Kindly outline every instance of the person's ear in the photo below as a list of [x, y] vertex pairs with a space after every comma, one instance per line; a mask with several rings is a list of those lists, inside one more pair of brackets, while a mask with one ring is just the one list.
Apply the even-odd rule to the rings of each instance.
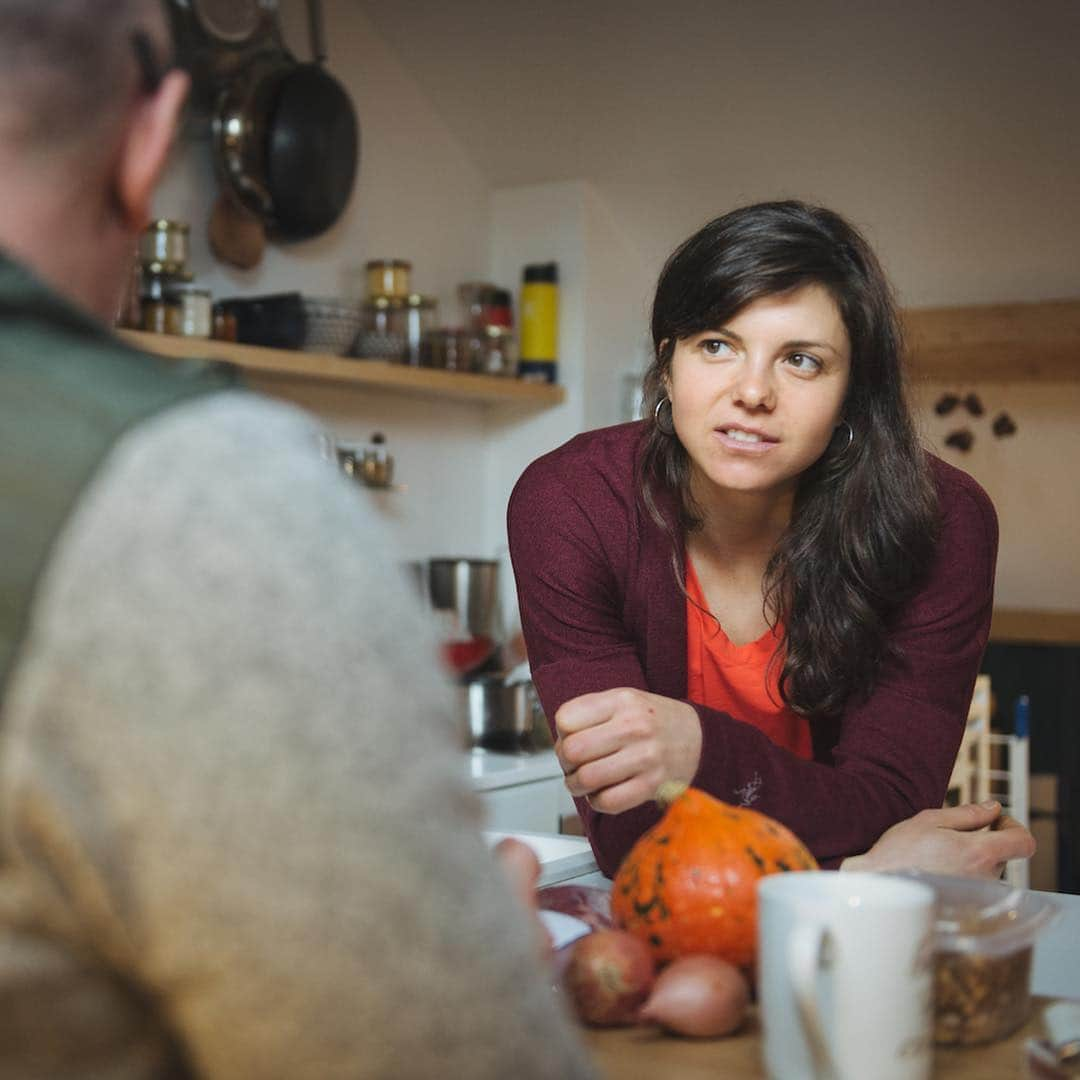
[[181, 111], [189, 89], [190, 79], [184, 71], [172, 70], [166, 74], [157, 90], [138, 105], [128, 126], [114, 176], [115, 194], [125, 223], [133, 232], [141, 232], [150, 219], [150, 209], [155, 189], [167, 161]]

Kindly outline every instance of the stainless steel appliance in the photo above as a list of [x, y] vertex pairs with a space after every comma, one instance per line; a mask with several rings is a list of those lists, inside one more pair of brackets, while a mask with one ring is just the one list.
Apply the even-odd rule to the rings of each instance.
[[465, 558], [434, 558], [423, 562], [412, 564], [422, 595], [440, 621], [443, 644], [443, 657], [451, 671], [462, 679], [498, 664], [503, 631], [499, 586], [499, 564], [497, 560]]

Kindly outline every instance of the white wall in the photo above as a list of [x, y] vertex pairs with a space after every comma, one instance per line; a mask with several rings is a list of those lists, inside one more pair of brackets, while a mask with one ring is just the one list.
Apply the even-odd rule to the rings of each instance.
[[[259, 270], [240, 274], [215, 265], [206, 251], [205, 226], [214, 187], [206, 141], [182, 146], [158, 201], [158, 212], [192, 221], [194, 270], [218, 295], [295, 289], [335, 295], [345, 268], [383, 255], [412, 259], [416, 289], [439, 295], [443, 320], [456, 321], [455, 283], [486, 276], [516, 290], [523, 264], [555, 257], [562, 271], [563, 325], [560, 362], [569, 402], [547, 413], [417, 401], [341, 388], [291, 388], [286, 394], [319, 412], [344, 438], [385, 430], [408, 493], [388, 497], [408, 555], [499, 552], [506, 495], [525, 462], [578, 431], [618, 419], [622, 374], [643, 367], [651, 286], [667, 253], [703, 220], [739, 202], [788, 194], [832, 203], [863, 227], [878, 249], [904, 303], [914, 306], [1080, 296], [1080, 123], [1079, 6], [1069, 0], [1027, 5], [1007, 0], [888, 0], [872, 5], [826, 0], [811, 8], [794, 0], [767, 0], [751, 5], [704, 5], [688, 0], [657, 6], [634, 0], [546, 8], [470, 0], [458, 5], [325, 0], [331, 66], [357, 102], [364, 150], [356, 196], [343, 221], [325, 237], [285, 249], [271, 247]], [[1080, 609], [1080, 566], [1074, 556], [1077, 488], [1067, 470], [1080, 451], [1080, 403], [1073, 385], [977, 387], [985, 400], [1008, 408], [1020, 428], [1013, 440], [978, 438], [972, 454], [942, 453], [972, 472], [994, 496], [1003, 522], [998, 601], [1013, 606]], [[297, 53], [308, 55], [302, 0], [282, 0], [286, 36]], [[951, 429], [924, 407], [921, 420], [932, 442]]]
[[[349, 0], [324, 0], [330, 71], [346, 85], [357, 110], [362, 138], [361, 164], [353, 198], [341, 221], [320, 238], [285, 247], [269, 244], [263, 263], [251, 272], [236, 271], [216, 262], [209, 252], [205, 229], [216, 189], [207, 130], [179, 144], [155, 205], [157, 214], [191, 222], [192, 271], [218, 297], [298, 290], [310, 295], [339, 296], [346, 271], [376, 257], [406, 258], [413, 263], [413, 289], [438, 296], [440, 319], [458, 322], [456, 283], [487, 274], [489, 188], [483, 176], [357, 5]], [[384, 513], [398, 524], [402, 559], [435, 555], [491, 555], [482, 527], [486, 506], [482, 479], [484, 407], [476, 404], [411, 399], [344, 386], [256, 379], [254, 385], [318, 413], [334, 436], [344, 441], [366, 441], [375, 430], [384, 432], [396, 461], [396, 476], [408, 490], [371, 496]], [[282, 0], [282, 21], [288, 46], [302, 59], [310, 56], [303, 0]]]
[[[235, 271], [216, 262], [207, 250], [206, 225], [216, 186], [213, 176], [208, 129], [179, 146], [156, 202], [157, 213], [190, 221], [192, 228], [193, 267], [215, 294], [250, 294], [302, 288], [307, 294], [335, 296], [340, 293], [343, 270], [380, 257], [405, 258], [413, 263], [413, 290], [438, 295], [442, 313], [456, 317], [455, 283], [485, 270], [489, 184], [411, 77], [367, 20], [360, 6], [348, 0], [323, 0], [329, 71], [345, 85], [356, 107], [361, 133], [360, 167], [352, 200], [341, 220], [329, 232], [313, 240], [282, 247], [269, 245], [263, 263], [253, 271]], [[304, 0], [280, 0], [282, 23], [287, 45], [301, 59], [310, 58]]]
[[[962, 386], [927, 383], [918, 388], [919, 415], [925, 440], [946, 460], [972, 474], [990, 494], [999, 515], [1000, 543], [995, 602], [999, 607], [1064, 611], [1080, 611], [1080, 481], [1077, 476], [1077, 463], [1080, 459], [1080, 382], [1057, 384], [976, 384]], [[960, 406], [944, 417], [937, 416], [932, 407], [945, 391], [966, 395], [974, 389], [986, 410], [982, 417], [973, 417]], [[948, 433], [966, 426], [974, 436], [973, 448], [967, 453], [943, 446]], [[999, 439], [992, 434], [991, 422], [1004, 410], [1018, 427], [1014, 435]]]

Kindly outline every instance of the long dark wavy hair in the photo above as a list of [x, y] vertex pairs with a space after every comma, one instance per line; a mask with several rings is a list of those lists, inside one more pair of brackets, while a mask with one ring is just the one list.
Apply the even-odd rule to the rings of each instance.
[[[682, 536], [704, 524], [690, 491], [691, 463], [678, 438], [662, 430], [655, 418], [678, 340], [724, 325], [750, 302], [815, 283], [826, 288], [839, 308], [851, 345], [851, 374], [841, 416], [852, 429], [841, 428], [822, 456], [799, 480], [791, 521], [773, 551], [763, 579], [763, 605], [770, 622], [783, 628], [779, 685], [783, 700], [795, 711], [810, 716], [836, 716], [848, 701], [868, 696], [885, 653], [890, 620], [927, 572], [938, 535], [938, 507], [926, 457], [917, 438], [906, 399], [900, 323], [891, 289], [874, 253], [856, 229], [834, 212], [793, 200], [744, 206], [710, 222], [681, 245], [666, 262], [657, 285], [650, 323], [655, 357], [644, 378], [644, 408], [648, 426], [639, 466], [642, 494], [650, 515], [672, 535], [675, 571], [685, 591]], [[659, 508], [659, 494], [672, 491], [678, 498], [678, 522], [670, 522]]]

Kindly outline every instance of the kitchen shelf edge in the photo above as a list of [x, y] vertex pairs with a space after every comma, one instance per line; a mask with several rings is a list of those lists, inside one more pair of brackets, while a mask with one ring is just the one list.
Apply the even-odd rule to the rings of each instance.
[[323, 353], [302, 352], [132, 330], [119, 330], [120, 337], [137, 348], [173, 359], [195, 359], [223, 361], [260, 375], [302, 380], [345, 383], [391, 393], [432, 398], [446, 398], [490, 404], [514, 404], [539, 408], [554, 407], [565, 400], [565, 388], [555, 385], [528, 382], [510, 378], [412, 367], [383, 360], [354, 360]]

